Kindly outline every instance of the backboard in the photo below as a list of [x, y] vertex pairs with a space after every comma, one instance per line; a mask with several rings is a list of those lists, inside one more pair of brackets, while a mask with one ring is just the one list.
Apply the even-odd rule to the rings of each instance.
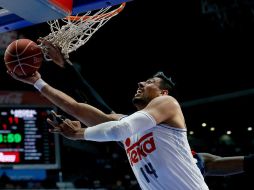
[[[83, 13], [89, 11], [96, 10], [104, 7], [117, 5], [130, 0], [27, 0], [23, 1], [19, 0], [14, 0], [8, 1], [4, 0], [0, 0], [0, 33], [15, 30], [21, 28], [55, 19], [62, 18], [70, 14], [75, 15], [79, 13]], [[66, 5], [67, 2], [67, 5], [73, 7], [71, 8], [64, 7], [60, 5]]]

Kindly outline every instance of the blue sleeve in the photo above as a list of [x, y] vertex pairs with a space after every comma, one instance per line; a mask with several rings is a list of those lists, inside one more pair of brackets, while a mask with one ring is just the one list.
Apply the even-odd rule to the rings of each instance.
[[197, 161], [196, 163], [202, 174], [203, 176], [205, 173], [205, 164], [203, 159], [202, 156], [201, 157], [198, 153], [194, 153], [193, 156]]

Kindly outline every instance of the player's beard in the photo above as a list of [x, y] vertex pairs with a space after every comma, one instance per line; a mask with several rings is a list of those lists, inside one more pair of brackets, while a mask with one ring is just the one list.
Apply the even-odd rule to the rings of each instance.
[[147, 105], [147, 101], [143, 98], [134, 97], [132, 100], [132, 103], [137, 107], [145, 107]]

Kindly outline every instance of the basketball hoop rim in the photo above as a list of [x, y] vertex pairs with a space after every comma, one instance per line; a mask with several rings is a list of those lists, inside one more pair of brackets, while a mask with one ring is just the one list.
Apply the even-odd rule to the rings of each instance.
[[97, 15], [93, 16], [68, 16], [64, 18], [64, 19], [72, 21], [77, 21], [81, 19], [83, 20], [94, 19], [108, 18], [112, 17], [116, 15], [122, 11], [126, 5], [126, 2], [122, 3], [119, 7], [114, 10], [111, 11], [107, 13]]

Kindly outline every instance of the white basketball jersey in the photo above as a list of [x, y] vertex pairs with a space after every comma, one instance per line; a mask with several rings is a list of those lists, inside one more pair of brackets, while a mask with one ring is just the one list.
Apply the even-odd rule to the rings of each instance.
[[200, 171], [195, 163], [195, 161], [191, 153], [187, 138], [186, 129], [180, 129], [160, 124], [147, 131], [140, 133], [138, 133], [125, 140], [124, 145], [132, 169], [140, 185], [143, 190], [209, 190]]

